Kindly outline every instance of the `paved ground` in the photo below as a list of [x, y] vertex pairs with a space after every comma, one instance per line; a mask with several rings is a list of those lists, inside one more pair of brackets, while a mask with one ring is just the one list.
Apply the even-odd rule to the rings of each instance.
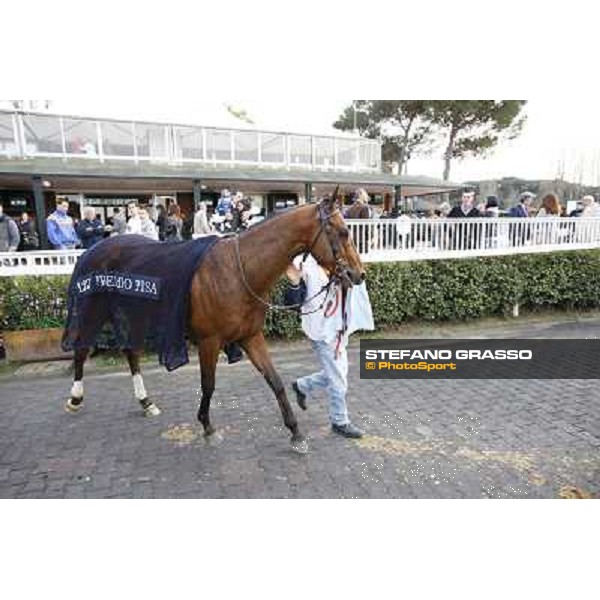
[[[353, 419], [369, 433], [361, 442], [344, 440], [328, 431], [324, 398], [316, 398], [307, 412], [296, 411], [303, 429], [310, 438], [310, 454], [302, 456], [291, 453], [275, 400], [260, 376], [245, 362], [230, 367], [220, 364], [212, 414], [221, 436], [207, 443], [195, 421], [199, 382], [195, 364], [170, 374], [153, 367], [146, 370], [145, 385], [164, 411], [157, 419], [144, 418], [132, 398], [130, 378], [124, 371], [103, 373], [96, 370], [86, 378], [86, 403], [79, 415], [65, 414], [62, 407], [70, 386], [68, 374], [49, 375], [38, 367], [29, 367], [0, 380], [0, 498], [161, 497], [238, 498], [554, 498], [568, 496], [600, 496], [600, 380], [523, 381], [361, 381], [358, 377], [357, 344], [352, 346], [349, 405]], [[498, 336], [581, 337], [600, 336], [600, 318], [534, 324], [527, 323], [493, 332]], [[306, 344], [276, 345], [275, 360], [286, 383], [316, 366]], [[490, 331], [468, 332], [474, 335], [490, 335]]]

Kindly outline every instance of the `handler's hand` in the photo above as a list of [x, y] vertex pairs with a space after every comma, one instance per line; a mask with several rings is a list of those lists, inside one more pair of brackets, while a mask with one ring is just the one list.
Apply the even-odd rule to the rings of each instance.
[[298, 285], [300, 282], [302, 274], [302, 270], [291, 264], [286, 268], [286, 275], [293, 285]]

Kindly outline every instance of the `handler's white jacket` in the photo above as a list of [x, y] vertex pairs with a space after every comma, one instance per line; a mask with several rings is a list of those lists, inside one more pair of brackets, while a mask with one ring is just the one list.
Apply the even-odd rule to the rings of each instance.
[[[327, 274], [311, 254], [303, 264], [299, 256], [293, 263], [302, 270], [302, 277], [307, 287], [307, 300], [302, 307], [302, 314], [302, 327], [304, 332], [311, 340], [332, 343], [336, 343], [338, 334], [343, 329], [343, 321], [341, 295], [341, 289], [337, 286], [332, 286], [329, 290], [323, 307], [318, 309], [323, 303], [325, 292], [312, 299], [328, 282]], [[342, 339], [343, 345], [347, 344], [349, 336], [357, 330], [374, 330], [374, 324], [371, 306], [365, 282], [354, 286], [349, 289], [346, 300], [347, 324], [347, 329]]]

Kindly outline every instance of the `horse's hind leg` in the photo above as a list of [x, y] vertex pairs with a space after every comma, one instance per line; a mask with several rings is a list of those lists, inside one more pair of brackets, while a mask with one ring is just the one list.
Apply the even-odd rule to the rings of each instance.
[[161, 414], [161, 412], [157, 405], [148, 399], [140, 369], [139, 362], [141, 351], [126, 349], [124, 351], [131, 371], [135, 397], [140, 403], [146, 416], [157, 416]]
[[199, 360], [201, 372], [201, 389], [202, 393], [201, 402], [197, 415], [199, 420], [202, 424], [207, 437], [215, 433], [215, 428], [211, 425], [209, 413], [210, 409], [210, 403], [215, 387], [215, 378], [216, 366], [220, 349], [220, 339], [213, 337], [208, 338], [204, 338], [199, 341]]
[[276, 396], [283, 418], [285, 426], [291, 431], [292, 435], [291, 441], [293, 450], [302, 453], [308, 452], [308, 445], [298, 426], [297, 421], [287, 397], [283, 384], [272, 363], [262, 331], [256, 335], [242, 342], [241, 343], [253, 364], [264, 377]]
[[71, 396], [65, 404], [65, 411], [73, 413], [79, 411], [82, 406], [84, 396], [83, 389], [83, 366], [90, 350], [86, 348], [84, 349], [79, 349], [74, 351], [74, 378], [73, 385], [71, 389]]

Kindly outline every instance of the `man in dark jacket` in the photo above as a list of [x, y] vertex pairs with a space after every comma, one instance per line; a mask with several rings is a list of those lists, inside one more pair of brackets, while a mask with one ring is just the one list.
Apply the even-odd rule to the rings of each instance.
[[3, 206], [0, 202], [0, 252], [13, 252], [17, 250], [20, 242], [20, 236], [18, 227], [14, 220], [3, 213]]
[[104, 233], [104, 224], [96, 217], [94, 208], [89, 206], [83, 209], [83, 215], [84, 217], [77, 226], [77, 234], [80, 239], [84, 249], [88, 249], [92, 247], [97, 243], [103, 239]]
[[18, 224], [21, 239], [20, 250], [25, 251], [37, 250], [39, 247], [39, 237], [35, 227], [35, 222], [29, 218], [28, 212], [23, 212], [21, 220]]
[[[524, 218], [530, 217], [529, 216], [530, 205], [535, 198], [535, 194], [525, 191], [519, 195], [519, 202], [516, 206], [512, 207], [509, 213], [509, 217]], [[519, 225], [511, 224], [509, 231], [509, 235], [513, 246], [520, 246], [525, 245], [530, 238], [530, 234], [529, 225], [525, 226], [519, 223]]]
[[[456, 224], [454, 231], [452, 249], [457, 250], [470, 249], [478, 247], [481, 236], [481, 230], [480, 226], [470, 226], [466, 224]], [[475, 198], [475, 190], [467, 188], [463, 190], [461, 197], [461, 204], [452, 208], [446, 218], [477, 218], [482, 216], [479, 210], [474, 206]]]

